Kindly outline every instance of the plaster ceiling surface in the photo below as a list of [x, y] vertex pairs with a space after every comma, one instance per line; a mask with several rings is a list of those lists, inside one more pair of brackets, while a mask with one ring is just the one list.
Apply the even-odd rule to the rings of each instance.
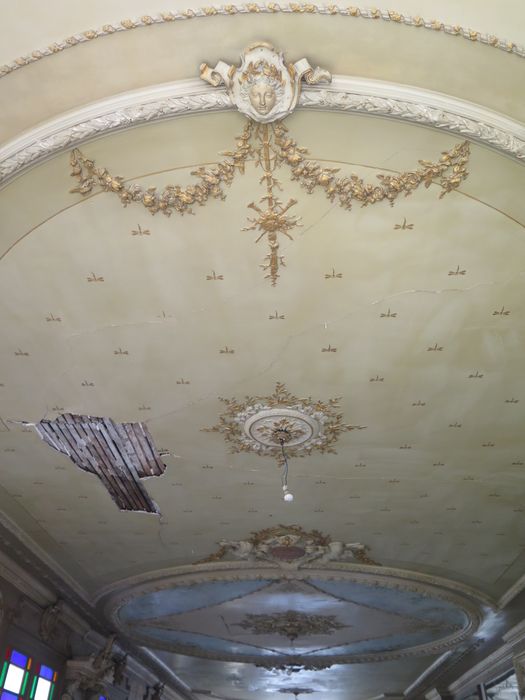
[[[108, 192], [82, 197], [72, 193], [67, 154], [60, 155], [10, 183], [2, 192], [2, 401], [2, 510], [88, 589], [162, 567], [189, 564], [213, 553], [218, 539], [242, 539], [252, 531], [285, 521], [320, 529], [338, 540], [364, 542], [378, 563], [438, 574], [499, 596], [524, 573], [521, 489], [523, 453], [522, 430], [523, 240], [522, 166], [485, 148], [472, 146], [468, 178], [460, 189], [439, 200], [439, 187], [423, 188], [392, 206], [381, 204], [345, 212], [318, 192], [308, 195], [282, 171], [283, 198], [293, 195], [303, 226], [280, 246], [287, 262], [274, 288], [259, 267], [267, 251], [254, 232], [242, 231], [251, 212], [246, 205], [263, 194], [253, 162], [228, 188], [226, 201], [210, 201], [192, 216], [152, 217], [139, 206], [124, 207]], [[216, 424], [223, 407], [218, 397], [268, 396], [278, 380], [297, 396], [340, 397], [345, 421], [367, 427], [340, 436], [336, 453], [292, 460], [289, 479], [296, 501], [282, 502], [279, 469], [272, 458], [230, 453], [221, 434], [201, 431]], [[162, 515], [120, 512], [98, 480], [46, 445], [31, 428], [11, 421], [37, 422], [64, 412], [109, 416], [118, 421], [145, 421], [158, 449], [169, 452], [165, 475], [143, 482]], [[213, 162], [243, 128], [241, 116], [227, 113], [174, 120], [127, 131], [84, 145], [83, 151], [98, 163], [143, 185], [188, 182], [196, 164]], [[377, 173], [409, 169], [421, 158], [433, 159], [458, 141], [454, 137], [391, 121], [303, 111], [287, 120], [291, 135], [325, 163], [373, 180]], [[260, 670], [242, 684], [246, 698], [265, 687], [269, 671]], [[338, 683], [357, 673], [363, 699], [372, 677], [363, 669], [341, 672]], [[403, 660], [405, 686], [418, 675], [420, 659]], [[228, 693], [230, 668], [212, 684]], [[327, 669], [319, 679], [319, 689], [335, 683]], [[192, 686], [201, 686], [191, 671], [181, 674]], [[374, 689], [386, 688], [382, 675]]]
[[[438, 187], [420, 190], [392, 207], [382, 204], [345, 212], [317, 192], [309, 196], [283, 172], [284, 194], [295, 197], [303, 225], [293, 239], [281, 243], [287, 264], [273, 288], [260, 268], [267, 250], [253, 232], [241, 232], [251, 211], [246, 206], [260, 195], [257, 171], [252, 166], [229, 187], [226, 201], [210, 201], [192, 216], [151, 217], [139, 206], [124, 208], [111, 195], [73, 196], [66, 154], [10, 183], [2, 192], [4, 248], [2, 286], [4, 328], [2, 398], [5, 500], [18, 505], [56, 544], [61, 562], [76, 561], [90, 587], [151, 568], [197, 560], [212, 552], [219, 537], [242, 539], [248, 532], [282, 521], [307, 522], [341, 540], [364, 541], [378, 562], [430, 570], [470, 583], [498, 596], [523, 572], [520, 488], [523, 456], [521, 394], [523, 215], [521, 166], [475, 146], [463, 189], [438, 200]], [[295, 395], [324, 399], [340, 396], [345, 422], [367, 427], [340, 436], [337, 455], [314, 455], [292, 462], [290, 480], [297, 498], [291, 505], [281, 502], [279, 469], [270, 458], [229, 453], [221, 434], [201, 432], [215, 424], [224, 407], [218, 397], [269, 396], [279, 380]], [[37, 421], [64, 412], [109, 416], [118, 421], [146, 421], [158, 449], [168, 451], [166, 475], [145, 482], [163, 517], [118, 512], [100, 483], [44, 444], [34, 432], [8, 420]], [[240, 116], [226, 114], [171, 121], [126, 132], [86, 145], [87, 155], [143, 184], [186, 181], [196, 162], [209, 162], [230, 145], [243, 124]], [[373, 180], [379, 169], [404, 169], [453, 145], [455, 139], [428, 130], [366, 118], [301, 113], [288, 121], [294, 137], [316, 156]]]
[[[498, 599], [519, 588], [525, 572], [523, 400], [525, 214], [523, 165], [483, 146], [471, 143], [467, 180], [442, 199], [436, 182], [400, 199], [345, 211], [316, 188], [310, 195], [280, 167], [281, 198], [302, 224], [278, 238], [283, 261], [275, 287], [265, 276], [266, 237], [246, 228], [264, 191], [253, 159], [225, 190], [226, 200], [210, 199], [190, 215], [152, 216], [139, 203], [124, 207], [110, 192], [71, 193], [69, 154], [64, 151], [6, 184], [0, 192], [0, 458], [0, 509], [2, 521], [95, 601], [143, 584], [151, 647], [201, 697], [260, 700], [269, 692], [307, 688], [320, 700], [364, 700], [406, 689], [437, 660], [436, 647], [399, 661], [367, 662], [294, 672], [174, 654], [173, 635], [193, 635], [192, 643], [227, 646], [232, 655], [242, 655], [242, 644], [280, 654], [291, 639], [234, 626], [251, 614], [299, 610], [340, 620], [329, 645], [357, 654], [365, 638], [377, 651], [435, 642], [458, 627], [468, 604], [442, 603], [443, 630], [421, 620], [429, 600], [415, 591], [403, 609], [403, 595], [381, 585], [366, 593], [312, 576], [240, 575], [241, 596], [222, 596], [205, 589], [209, 609], [173, 609], [182, 600], [166, 585], [160, 610], [148, 603], [146, 589], [184, 567], [200, 576], [221, 542], [245, 542], [251, 534], [282, 523], [322, 532], [335, 543], [360, 543], [377, 566], [339, 564], [340, 570], [384, 572], [377, 576], [425, 577], [471, 593], [484, 620], [475, 638], [493, 642], [515, 612], [496, 612]], [[516, 119], [523, 118], [523, 58], [489, 46], [413, 27], [339, 17], [260, 14], [157, 25], [104, 37], [27, 65], [0, 79], [5, 140], [68, 110], [123, 91], [194, 76], [201, 61], [232, 60], [254, 39], [270, 39], [294, 60], [303, 56], [335, 73], [367, 77], [435, 90], [485, 106]], [[234, 145], [246, 122], [238, 113], [227, 112], [175, 118], [118, 132], [81, 144], [82, 153], [109, 171], [143, 187], [191, 183], [196, 167], [212, 165]], [[461, 142], [457, 136], [392, 120], [304, 109], [285, 120], [291, 136], [321, 164], [375, 183], [378, 175], [414, 170], [420, 160], [434, 161]], [[160, 513], [120, 511], [101, 481], [42, 440], [34, 426], [68, 413], [145, 425], [166, 467], [163, 474], [140, 481]], [[288, 479], [295, 500], [283, 502], [280, 467], [272, 457], [237, 451], [215, 427], [228, 412], [225, 396], [243, 406], [266, 402], [278, 385], [313, 406], [337, 397], [341, 423], [331, 453], [291, 458]], [[111, 7], [111, 18], [96, 1], [72, 18], [65, 12], [52, 28], [47, 21], [2, 47], [17, 54], [83, 29], [121, 18], [123, 7]], [[442, 19], [509, 36], [523, 8], [508, 2], [504, 12], [485, 2], [477, 24], [474, 3], [442, 5]], [[133, 595], [125, 605], [140, 618], [144, 599]], [[419, 14], [437, 15], [435, 3], [418, 3]], [[419, 639], [411, 641], [413, 618], [420, 615]], [[245, 563], [228, 561], [219, 563], [233, 573]], [[399, 11], [416, 13], [415, 3], [405, 1]], [[20, 17], [13, 9], [8, 26], [20, 27]], [[126, 6], [127, 14], [143, 12], [137, 3]], [[187, 599], [200, 595], [197, 586], [188, 586]], [[321, 634], [309, 650], [323, 647]], [[226, 635], [223, 619], [234, 624]]]

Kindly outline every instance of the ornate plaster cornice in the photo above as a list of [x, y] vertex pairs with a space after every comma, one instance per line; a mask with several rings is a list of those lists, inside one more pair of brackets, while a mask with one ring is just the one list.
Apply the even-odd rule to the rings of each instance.
[[380, 81], [341, 76], [336, 76], [329, 87], [304, 89], [299, 105], [307, 109], [319, 109], [373, 115], [419, 124], [455, 134], [494, 148], [521, 161], [525, 161], [525, 125], [479, 105], [447, 95], [405, 85], [394, 84]]
[[477, 664], [471, 667], [449, 685], [448, 689], [455, 697], [474, 690], [477, 685], [493, 679], [506, 671], [511, 667], [513, 659], [519, 654], [523, 654], [525, 647], [525, 621], [522, 621], [502, 635], [503, 644]]
[[[93, 603], [97, 605], [126, 595], [129, 590], [133, 589], [134, 593], [149, 590], [157, 583], [159, 591], [170, 586], [174, 580], [183, 580], [190, 583], [205, 583], [220, 576], [227, 581], [235, 581], [240, 573], [243, 579], [286, 578], [278, 564], [267, 562], [224, 561], [219, 561], [176, 566], [140, 574], [115, 581], [98, 590], [93, 596]], [[330, 561], [324, 564], [322, 570], [327, 576], [335, 579], [350, 575], [357, 579], [373, 580], [379, 585], [386, 580], [396, 579], [401, 589], [414, 590], [412, 586], [435, 586], [471, 600], [475, 605], [497, 610], [497, 602], [488, 595], [466, 584], [439, 576], [393, 567], [354, 563]], [[300, 570], [289, 573], [294, 580], [312, 577], [312, 572], [321, 572], [315, 563], [305, 566]]]
[[[18, 573], [11, 567], [11, 571], [15, 577], [18, 585], [23, 585], [22, 591], [40, 605], [47, 604], [56, 599], [57, 592], [67, 600], [71, 591], [75, 594], [81, 602], [89, 605], [91, 601], [87, 590], [80, 584], [56, 561], [5, 513], [0, 512], [0, 545], [4, 553], [10, 552], [13, 557], [11, 566], [15, 566], [15, 557], [22, 565], [18, 565]], [[35, 558], [35, 562], [31, 562], [33, 574], [38, 574], [39, 578], [38, 583], [34, 576], [22, 572], [24, 562], [29, 564], [24, 548], [28, 549]], [[0, 565], [6, 565], [7, 558], [3, 563], [0, 559]], [[50, 577], [48, 572], [53, 572], [53, 578]], [[8, 533], [12, 538], [8, 538]]]
[[[90, 140], [122, 129], [168, 118], [209, 112], [233, 110], [234, 106], [224, 89], [206, 86], [199, 80], [185, 80], [130, 92], [100, 101], [60, 116], [6, 143], [0, 150], [0, 182], [5, 182], [36, 164], [65, 150]], [[322, 88], [304, 87], [299, 102], [300, 108], [378, 116], [431, 127], [482, 143], [520, 161], [525, 161], [525, 125], [477, 105], [431, 91], [378, 81], [340, 76], [335, 76], [331, 85]]]
[[459, 37], [472, 42], [478, 42], [521, 57], [525, 57], [525, 47], [519, 45], [514, 42], [458, 25], [451, 25], [435, 19], [428, 20], [420, 16], [404, 15], [394, 10], [385, 10], [333, 4], [323, 5], [311, 3], [299, 3], [293, 2], [280, 4], [273, 2], [218, 5], [211, 5], [204, 7], [179, 11], [162, 12], [154, 15], [146, 15], [132, 19], [128, 18], [114, 24], [105, 24], [102, 28], [86, 30], [19, 57], [0, 67], [0, 78], [30, 64], [79, 45], [105, 36], [138, 28], [179, 21], [217, 16], [233, 16], [241, 14], [306, 14], [358, 18], [396, 23]]
[[[461, 607], [468, 617], [466, 626], [450, 635], [434, 642], [400, 650], [361, 654], [350, 656], [342, 655], [326, 658], [329, 663], [364, 663], [405, 658], [411, 656], [436, 654], [452, 648], [469, 639], [475, 633], [484, 617], [483, 609], [486, 599], [469, 588], [441, 578], [395, 569], [375, 567], [363, 567], [356, 565], [333, 564], [322, 569], [309, 566], [300, 571], [287, 572], [286, 580], [303, 580], [311, 578], [334, 581], [353, 581], [371, 586], [411, 592], [444, 600]], [[117, 629], [122, 627], [117, 613], [123, 605], [140, 595], [162, 590], [217, 581], [232, 582], [251, 580], [283, 580], [283, 572], [274, 567], [241, 564], [233, 562], [219, 562], [191, 567], [178, 567], [167, 572], [157, 572], [157, 577], [146, 575], [108, 587], [99, 598], [112, 625]], [[223, 654], [194, 648], [190, 645], [181, 645], [175, 652], [217, 660], [231, 660]], [[136, 643], [143, 644], [144, 640], [126, 627], [125, 635]], [[261, 657], [243, 657], [243, 662], [261, 664]], [[271, 658], [271, 665], [291, 662], [284, 655], [282, 659]], [[174, 651], [171, 645], [159, 641], [157, 647]]]

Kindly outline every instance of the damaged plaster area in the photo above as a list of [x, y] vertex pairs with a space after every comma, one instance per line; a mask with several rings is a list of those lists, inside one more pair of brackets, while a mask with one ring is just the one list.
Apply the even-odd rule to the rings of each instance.
[[162, 476], [167, 466], [162, 462], [145, 423], [116, 423], [112, 419], [70, 414], [64, 414], [53, 420], [43, 420], [33, 425], [42, 440], [56, 450], [66, 455], [81, 469], [96, 475], [105, 487], [120, 510], [160, 513], [157, 504], [150, 498], [140, 479]]

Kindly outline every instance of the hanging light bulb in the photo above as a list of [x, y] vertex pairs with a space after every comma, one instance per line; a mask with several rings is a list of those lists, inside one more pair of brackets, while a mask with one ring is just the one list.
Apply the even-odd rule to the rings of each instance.
[[292, 502], [294, 499], [294, 497], [292, 493], [285, 488], [283, 488], [284, 492], [283, 499], [285, 502]]

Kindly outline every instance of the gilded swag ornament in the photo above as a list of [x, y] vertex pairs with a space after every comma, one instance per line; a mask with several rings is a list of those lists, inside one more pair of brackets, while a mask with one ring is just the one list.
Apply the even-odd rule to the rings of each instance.
[[96, 188], [116, 194], [124, 206], [139, 202], [152, 214], [191, 213], [195, 205], [203, 205], [210, 199], [225, 199], [224, 187], [230, 185], [238, 172], [244, 173], [247, 162], [253, 160], [262, 173], [261, 179], [265, 192], [258, 202], [252, 202], [247, 205], [254, 213], [243, 230], [258, 232], [256, 243], [264, 239], [269, 247], [261, 267], [274, 287], [286, 262], [279, 248], [283, 236], [293, 241], [292, 231], [300, 225], [300, 217], [289, 213], [297, 203], [296, 199], [281, 200], [276, 193], [283, 188], [275, 172], [284, 165], [289, 168], [292, 180], [298, 181], [309, 194], [321, 188], [330, 201], [337, 202], [342, 208], [350, 210], [355, 200], [365, 206], [386, 200], [392, 205], [401, 194], [408, 196], [423, 183], [427, 188], [434, 183], [441, 187], [440, 198], [457, 188], [466, 177], [470, 150], [466, 141], [443, 153], [437, 162], [421, 160], [417, 169], [393, 175], [377, 175], [378, 182], [371, 184], [354, 174], [338, 177], [338, 169], [322, 167], [319, 163], [308, 158], [308, 151], [294, 141], [281, 121], [295, 110], [303, 81], [311, 85], [331, 80], [330, 73], [318, 67], [312, 68], [305, 58], [288, 65], [282, 53], [276, 51], [270, 44], [260, 42], [249, 46], [242, 55], [239, 67], [219, 61], [213, 69], [205, 63], [200, 66], [201, 78], [215, 87], [224, 86], [233, 105], [249, 119], [233, 150], [224, 153], [225, 158], [212, 167], [201, 166], [191, 173], [196, 179], [195, 183], [186, 187], [168, 185], [160, 191], [154, 186], [144, 188], [137, 184], [127, 184], [123, 177], [112, 175], [107, 169], [98, 167], [76, 148], [71, 153], [72, 176], [80, 183], [70, 191], [86, 196]]

